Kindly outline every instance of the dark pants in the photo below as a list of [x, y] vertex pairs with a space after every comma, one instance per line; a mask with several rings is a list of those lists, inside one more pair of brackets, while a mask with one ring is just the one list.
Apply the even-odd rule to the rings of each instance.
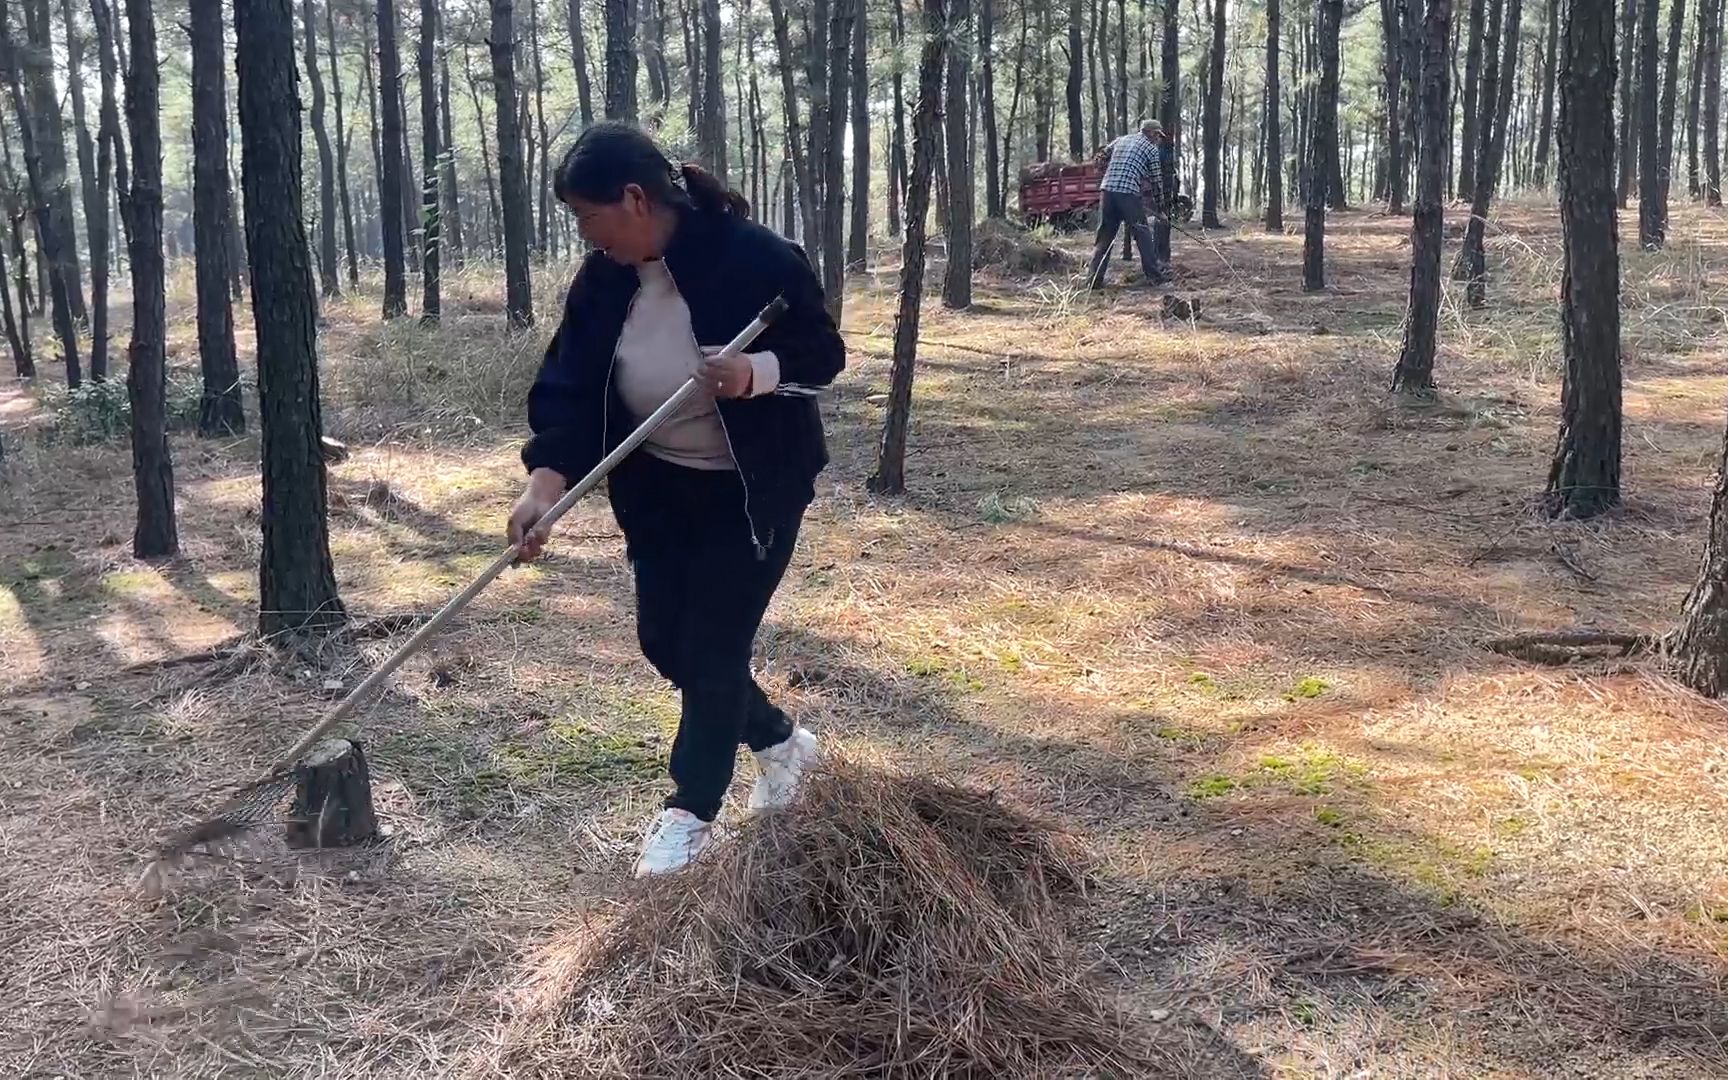
[[712, 822], [733, 777], [736, 749], [742, 743], [759, 752], [786, 740], [794, 726], [755, 683], [750, 667], [755, 633], [792, 556], [800, 521], [756, 524], [756, 535], [766, 551], [759, 553], [745, 517], [743, 488], [737, 473], [689, 469], [638, 452], [620, 466], [610, 483], [612, 502], [625, 537], [636, 584], [638, 635], [643, 655], [681, 691], [681, 717], [669, 764], [675, 790], [665, 803]]
[[1105, 190], [1100, 199], [1100, 223], [1091, 264], [1090, 284], [1094, 289], [1103, 285], [1111, 248], [1119, 229], [1126, 224], [1138, 251], [1143, 273], [1149, 283], [1163, 280], [1153, 250], [1153, 239], [1142, 202], [1138, 196]]

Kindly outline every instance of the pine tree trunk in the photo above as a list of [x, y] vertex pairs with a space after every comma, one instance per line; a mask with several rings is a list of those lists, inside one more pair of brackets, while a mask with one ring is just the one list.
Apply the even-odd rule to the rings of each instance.
[[1203, 116], [1203, 161], [1205, 190], [1203, 201], [1202, 225], [1206, 228], [1222, 228], [1219, 212], [1221, 177], [1222, 105], [1224, 80], [1226, 29], [1224, 0], [1212, 0], [1211, 24], [1212, 36], [1205, 106]]
[[442, 198], [441, 221], [441, 236], [455, 268], [462, 269], [467, 259], [456, 164], [456, 145], [453, 139], [453, 119], [450, 98], [450, 77], [448, 59], [448, 38], [443, 17], [440, 10], [439, 99], [441, 145], [440, 185]]
[[163, 193], [161, 172], [160, 83], [155, 19], [150, 0], [127, 0], [127, 15], [133, 64], [126, 74], [126, 116], [136, 159], [126, 210], [132, 222], [129, 256], [133, 297], [133, 318], [127, 386], [131, 412], [132, 461], [137, 499], [137, 517], [133, 543], [134, 557], [145, 559], [170, 557], [178, 552], [172, 461], [167, 437], [165, 267], [162, 248]]
[[1718, 207], [1722, 205], [1721, 192], [1719, 138], [1720, 120], [1721, 48], [1724, 6], [1721, 0], [1711, 0], [1711, 26], [1707, 56], [1705, 64], [1702, 111], [1704, 172], [1705, 176], [1704, 194], [1707, 207]]
[[[968, 91], [969, 71], [969, 51], [962, 47], [948, 50], [944, 108], [946, 164], [949, 181], [949, 209], [947, 229], [947, 258], [943, 292], [944, 307], [962, 311], [971, 305], [972, 263], [972, 232], [975, 204], [975, 190], [968, 151], [969, 111]], [[958, 35], [963, 35], [970, 16], [968, 0], [950, 0], [948, 7], [948, 25]]]
[[190, 0], [189, 12], [192, 70], [193, 205], [198, 339], [202, 384], [198, 434], [208, 437], [232, 436], [243, 431], [245, 424], [234, 331], [230, 284], [228, 233], [232, 211], [227, 156], [229, 142], [222, 6], [221, 0]]
[[1622, 0], [1619, 73], [1620, 111], [1617, 203], [1622, 210], [1627, 206], [1632, 188], [1637, 149], [1637, 79], [1635, 71], [1639, 25], [1639, 0]]
[[1095, 125], [1100, 100], [1104, 113], [1104, 131], [1108, 133], [1103, 140], [1095, 140], [1095, 149], [1124, 128], [1116, 113], [1111, 68], [1110, 27], [1110, 0], [1095, 0], [1091, 53], [1095, 62], [1093, 70], [1093, 113]]
[[[1000, 215], [1005, 218], [1007, 213], [1006, 205], [1008, 194], [1012, 188], [1010, 178], [1015, 132], [1024, 91], [1025, 58], [1029, 45], [1030, 21], [1026, 3], [1020, 5], [1021, 20], [1020, 35], [1016, 51], [1010, 105], [1006, 121], [1000, 133], [1000, 152], [997, 156], [997, 165], [1000, 175], [997, 189]], [[990, 121], [994, 127], [994, 116]]]
[[1263, 123], [1265, 142], [1265, 181], [1266, 187], [1265, 226], [1268, 231], [1282, 233], [1284, 226], [1283, 219], [1284, 201], [1282, 165], [1284, 155], [1281, 130], [1280, 73], [1281, 17], [1279, 0], [1267, 0], [1267, 20], [1265, 91]]
[[[827, 254], [824, 235], [826, 216], [823, 200], [827, 197], [827, 150], [830, 133], [837, 125], [830, 103], [830, 83], [826, 73], [829, 51], [828, 37], [831, 19], [830, 0], [813, 0], [804, 16], [803, 51], [801, 57], [805, 70], [810, 102], [809, 127], [809, 150], [815, 229], [806, 236], [807, 253], [818, 276], [822, 276], [822, 266]], [[692, 72], [700, 66], [692, 64]]]
[[844, 235], [845, 223], [843, 125], [837, 121], [845, 115], [849, 89], [851, 24], [861, 0], [830, 0], [827, 73], [828, 77], [828, 114], [830, 121], [824, 136], [825, 161], [822, 198], [823, 254], [821, 265], [827, 306], [836, 323], [840, 321], [844, 297]]
[[1551, 147], [1551, 134], [1553, 126], [1559, 32], [1559, 12], [1560, 0], [1548, 0], [1547, 7], [1547, 61], [1544, 66], [1541, 114], [1535, 160], [1534, 178], [1537, 186], [1546, 188], [1548, 180], [1548, 165]]
[[783, 0], [769, 0], [776, 46], [781, 62], [777, 65], [780, 70], [787, 140], [797, 191], [802, 228], [801, 237], [807, 253], [817, 258], [820, 254], [819, 232], [814, 173], [822, 164], [806, 157], [805, 149], [807, 145], [798, 110], [798, 96], [795, 85], [788, 21]]
[[[1417, 5], [1421, 0], [1400, 0], [1400, 13], [1404, 54], [1400, 67], [1402, 79], [1401, 96], [1404, 112], [1401, 128], [1404, 139], [1401, 157], [1407, 171], [1403, 181], [1408, 194], [1408, 172], [1416, 163], [1420, 152], [1418, 107], [1421, 58], [1421, 19]], [[1329, 208], [1342, 210], [1342, 191], [1333, 192]]]
[[[907, 180], [905, 113], [903, 78], [900, 64], [896, 63], [893, 69], [892, 82], [893, 112], [889, 151], [889, 173], [887, 197], [887, 214], [890, 234], [897, 237], [902, 233], [900, 206]], [[895, 0], [892, 42], [893, 51], [898, 56], [903, 48], [905, 35], [904, 0]], [[1047, 152], [1048, 133], [1046, 124], [1046, 147], [1041, 153]], [[1036, 0], [1042, 4], [1047, 5], [1047, 0]]]
[[375, 251], [381, 259], [383, 248], [383, 234], [381, 200], [383, 181], [383, 171], [379, 117], [379, 97], [373, 64], [377, 51], [373, 40], [375, 22], [362, 18], [360, 22], [363, 28], [363, 43], [362, 58], [367, 107], [369, 143], [373, 164], [372, 205], [368, 215], [368, 229], [376, 233]]
[[854, 20], [850, 59], [850, 109], [852, 136], [850, 221], [847, 248], [847, 267], [861, 269], [866, 265], [870, 204], [870, 171], [871, 161], [868, 70], [867, 66], [868, 32], [868, 13], [861, 0]]
[[380, 143], [379, 197], [384, 268], [383, 318], [392, 319], [406, 314], [406, 272], [403, 239], [405, 234], [404, 175], [404, 143], [400, 59], [397, 43], [397, 21], [394, 0], [377, 0], [378, 72]]
[[[606, 36], [605, 49], [605, 118], [633, 123], [637, 122], [637, 105], [636, 12], [634, 0], [604, 0]], [[504, 154], [500, 150], [501, 173]], [[494, 2], [494, 23], [497, 18]]]
[[20, 323], [14, 310], [7, 274], [4, 245], [0, 243], [0, 314], [14, 361], [16, 374], [19, 379], [33, 379], [36, 374], [33, 356], [26, 336], [21, 333]]
[[[1085, 99], [1089, 106], [1089, 150], [1094, 153], [1104, 144], [1100, 115], [1101, 96], [1098, 69], [1098, 52], [1099, 30], [1098, 9], [1106, 0], [1081, 0], [1086, 6], [1088, 25], [1084, 40], [1085, 56], [1085, 72], [1089, 89]], [[953, 64], [953, 52], [959, 50], [951, 50], [949, 63]]]
[[[517, 106], [517, 88], [514, 70], [514, 33], [512, 0], [491, 0], [491, 26], [489, 38], [496, 103], [495, 111], [506, 268], [506, 308], [508, 325], [513, 328], [525, 328], [533, 324], [532, 298], [529, 253], [531, 227]], [[634, 118], [634, 55], [630, 60], [631, 93], [627, 104]], [[608, 98], [610, 107], [613, 99], [609, 76]]]
[[[83, 381], [76, 329], [66, 279], [61, 270], [63, 263], [47, 254], [59, 251], [73, 240], [60, 232], [58, 215], [52, 211], [42, 145], [50, 140], [45, 131], [39, 138], [37, 131], [38, 119], [26, 101], [19, 61], [19, 52], [7, 19], [0, 17], [0, 61], [4, 63], [21, 140], [32, 208], [37, 224], [38, 254], [41, 261], [50, 266], [46, 290], [49, 294], [53, 322], [66, 367], [68, 388], [77, 388]], [[21, 298], [29, 290], [20, 288]], [[21, 265], [20, 275], [28, 273]], [[44, 290], [38, 286], [38, 299]]]
[[585, 32], [581, 15], [580, 0], [567, 0], [566, 23], [570, 43], [572, 64], [576, 79], [578, 92], [579, 113], [584, 130], [594, 122], [591, 80], [588, 65]]
[[1069, 0], [1069, 21], [1067, 34], [1068, 64], [1066, 91], [1068, 126], [1069, 154], [1074, 161], [1082, 160], [1085, 153], [1085, 121], [1083, 110], [1084, 70], [1084, 9], [1083, 0]]
[[348, 139], [344, 95], [337, 51], [333, 1], [326, 0], [325, 14], [326, 56], [331, 76], [331, 89], [337, 130], [336, 151], [336, 174], [350, 289], [358, 290], [358, 257], [349, 185]]
[[[1496, 66], [1492, 58], [1483, 82], [1482, 99], [1484, 114], [1478, 128], [1481, 154], [1476, 167], [1470, 219], [1454, 270], [1454, 278], [1466, 282], [1467, 302], [1473, 307], [1482, 307], [1486, 301], [1485, 226], [1504, 158], [1520, 35], [1522, 0], [1507, 0], [1504, 13], [1504, 55]], [[1489, 28], [1489, 42], [1493, 44], [1500, 14], [1500, 0], [1495, 0], [1495, 25]]]
[[657, 114], [663, 116], [670, 97], [670, 72], [666, 51], [666, 20], [663, 0], [643, 0], [638, 22], [646, 38], [643, 50], [647, 63], [651, 99], [655, 105]]
[[[117, 96], [118, 66], [115, 56], [115, 13], [106, 0], [90, 0], [92, 22], [96, 33], [101, 92], [97, 154], [97, 178], [103, 204], [98, 220], [101, 224], [102, 253], [106, 264], [103, 285], [105, 291], [115, 263], [110, 208], [116, 193], [123, 193], [129, 185], [129, 171]], [[102, 335], [105, 348], [107, 340], [107, 305], [102, 305]], [[129, 232], [129, 225], [121, 221], [122, 232]]]
[[1475, 171], [1478, 158], [1478, 124], [1480, 116], [1479, 94], [1483, 68], [1486, 0], [1469, 0], [1466, 54], [1461, 108], [1462, 114], [1456, 190], [1461, 195], [1473, 193], [1475, 186]]
[[[1053, 144], [1053, 84], [1050, 60], [1054, 32], [1051, 17], [1051, 0], [1022, 0], [1023, 3], [1035, 3], [1037, 15], [1037, 42], [1033, 81], [1035, 154], [1039, 162], [1051, 161]], [[902, 130], [898, 139], [904, 169], [903, 109], [896, 119]], [[901, 18], [902, 0], [896, 0], [896, 12], [900, 25], [902, 40], [904, 36], [904, 24]]]
[[89, 240], [92, 286], [91, 309], [91, 364], [93, 372], [98, 368], [106, 369], [110, 334], [109, 294], [114, 261], [110, 205], [114, 188], [115, 148], [118, 137], [118, 109], [113, 97], [115, 75], [111, 59], [111, 42], [106, 49], [101, 44], [108, 33], [106, 8], [93, 4], [92, 21], [98, 37], [98, 60], [103, 91], [98, 110], [98, 124], [95, 146], [94, 201], [86, 204], [86, 221]]
[[347, 615], [338, 595], [328, 541], [325, 467], [321, 449], [321, 412], [315, 331], [315, 302], [308, 244], [299, 210], [302, 204], [302, 137], [296, 73], [292, 0], [235, 0], [244, 204], [258, 360], [263, 496], [259, 632], [264, 638], [327, 633], [343, 626]]
[[89, 129], [84, 88], [85, 75], [84, 44], [72, 0], [60, 0], [67, 54], [68, 81], [80, 178], [80, 188], [91, 257], [92, 295], [91, 346], [89, 356], [89, 376], [99, 382], [107, 377], [107, 286], [109, 271], [105, 234], [98, 245], [98, 234], [106, 231], [105, 223], [99, 227], [97, 223], [106, 213], [105, 197], [97, 184], [94, 146]]
[[768, 188], [767, 144], [766, 125], [759, 85], [757, 40], [759, 21], [755, 18], [747, 19], [744, 37], [745, 58], [744, 65], [748, 73], [748, 123], [750, 132], [749, 161], [753, 191], [752, 204], [762, 216], [764, 223], [771, 224], [774, 210]]
[[1003, 184], [999, 172], [1000, 163], [995, 93], [994, 40], [995, 28], [995, 0], [981, 0], [978, 15], [978, 35], [981, 70], [979, 79], [981, 98], [980, 119], [985, 153], [986, 185], [986, 217], [1003, 219], [1006, 215]]
[[903, 256], [888, 403], [877, 463], [866, 487], [879, 494], [896, 495], [905, 491], [905, 453], [915, 370], [925, 263], [927, 218], [934, 170], [936, 141], [941, 121], [943, 72], [951, 28], [943, 0], [923, 0], [926, 29], [919, 65], [919, 93], [915, 106], [911, 172], [908, 184]]
[[231, 298], [234, 304], [241, 304], [247, 292], [248, 261], [243, 236], [240, 209], [241, 200], [233, 179], [239, 173], [238, 156], [239, 141], [233, 134], [238, 131], [237, 89], [235, 94], [229, 94], [227, 123], [229, 152], [226, 164], [228, 213], [225, 234], [228, 248], [229, 284]]
[[315, 0], [301, 0], [301, 17], [304, 40], [304, 64], [311, 90], [311, 106], [310, 119], [318, 156], [319, 177], [318, 266], [321, 293], [325, 298], [340, 296], [337, 255], [334, 161], [326, 122], [326, 96], [318, 61]]
[[1622, 395], [1621, 391], [1619, 281], [1614, 145], [1615, 33], [1613, 9], [1606, 4], [1574, 3], [1565, 21], [1559, 58], [1559, 202], [1563, 232], [1564, 265], [1561, 277], [1561, 318], [1563, 358], [1562, 419], [1546, 492], [1547, 511], [1555, 517], [1590, 518], [1620, 502]]
[[703, 163], [723, 184], [728, 181], [728, 151], [726, 135], [719, 0], [699, 0], [702, 32], [702, 83], [699, 136]]
[[1134, 122], [1139, 117], [1130, 117], [1128, 113], [1130, 81], [1128, 59], [1128, 26], [1126, 16], [1126, 0], [1117, 0], [1117, 70], [1118, 114], [1122, 119], [1124, 131], [1137, 126]]
[[1445, 153], [1450, 70], [1447, 52], [1451, 30], [1452, 0], [1429, 0], [1423, 30], [1420, 118], [1422, 126], [1412, 238], [1412, 268], [1403, 346], [1392, 380], [1393, 391], [1422, 395], [1432, 392], [1441, 285], [1441, 269], [1444, 229]]
[[[551, 230], [551, 205], [552, 191], [550, 158], [552, 153], [545, 109], [545, 79], [542, 58], [539, 11], [541, 0], [530, 0], [530, 25], [529, 50], [533, 61], [535, 126], [538, 134], [538, 230], [536, 236], [536, 251], [542, 259], [546, 257], [553, 242]], [[429, 157], [425, 169], [428, 187], [432, 185], [433, 163]]]
[[421, 211], [423, 225], [422, 252], [422, 322], [437, 323], [441, 316], [441, 260], [442, 214], [440, 191], [441, 127], [436, 75], [436, 45], [438, 34], [439, 13], [436, 0], [420, 0], [420, 35], [417, 54], [422, 132], [422, 174], [424, 178]]
[[399, 91], [397, 95], [402, 167], [401, 172], [401, 204], [403, 223], [403, 239], [406, 267], [408, 274], [421, 273], [420, 256], [420, 242], [423, 226], [419, 212], [421, 204], [421, 188], [416, 178], [408, 108], [408, 75], [404, 71], [399, 78]]
[[1401, 31], [1404, 7], [1408, 0], [1380, 0], [1382, 27], [1382, 71], [1384, 82], [1383, 92], [1386, 105], [1384, 118], [1387, 153], [1387, 196], [1389, 214], [1400, 214], [1405, 210], [1407, 163], [1404, 158], [1405, 136], [1402, 127], [1403, 116], [1398, 104], [1402, 90], [1404, 55], [1401, 40]]
[[1303, 275], [1305, 291], [1318, 291], [1325, 288], [1324, 240], [1327, 206], [1327, 163], [1334, 152], [1337, 135], [1339, 76], [1339, 39], [1343, 0], [1319, 0], [1317, 12], [1321, 74], [1316, 105], [1316, 114], [1309, 158], [1310, 166], [1309, 190], [1306, 203]]
[[1661, 205], [1661, 166], [1658, 127], [1659, 47], [1659, 0], [1642, 0], [1640, 10], [1640, 36], [1638, 52], [1638, 75], [1639, 225], [1639, 245], [1647, 251], [1663, 247], [1663, 209]]
[[[700, 42], [702, 33], [699, 12], [696, 20], [692, 18], [691, 5], [701, 0], [679, 0], [679, 11], [685, 59], [685, 69], [687, 88], [687, 118], [689, 133], [699, 140], [703, 130], [701, 116], [702, 92], [702, 55]], [[817, 77], [813, 64], [811, 78]], [[825, 15], [820, 21], [825, 28], [826, 22]]]
[[1663, 650], [1674, 676], [1695, 692], [1715, 699], [1728, 691], [1728, 436], [1724, 436], [1724, 450], [1713, 487], [1708, 529], [1697, 579], [1682, 604], [1679, 624], [1663, 641]]
[[1699, 168], [1698, 143], [1698, 128], [1701, 112], [1704, 60], [1708, 50], [1709, 23], [1711, 0], [1703, 0], [1698, 6], [1689, 65], [1689, 82], [1685, 121], [1688, 188], [1689, 197], [1695, 200], [1702, 194], [1702, 184]]
[[1684, 28], [1685, 0], [1671, 0], [1669, 32], [1666, 57], [1666, 73], [1659, 110], [1658, 196], [1659, 235], [1665, 239], [1668, 221], [1668, 207], [1674, 157], [1673, 152], [1676, 101], [1681, 58], [1681, 44]]
[[476, 129], [482, 136], [478, 141], [482, 159], [483, 177], [487, 193], [487, 202], [489, 234], [489, 249], [493, 258], [501, 257], [503, 253], [498, 193], [488, 141], [484, 136], [488, 129], [481, 95], [479, 89], [479, 80], [473, 68], [469, 51], [464, 47], [463, 52], [465, 75], [475, 113]]
[[24, 0], [27, 30], [32, 46], [26, 55], [31, 77], [29, 81], [33, 124], [38, 125], [38, 141], [49, 213], [54, 217], [57, 241], [45, 254], [63, 281], [74, 326], [88, 326], [89, 319], [82, 289], [82, 274], [76, 239], [76, 223], [61, 106], [56, 87], [50, 26], [50, 9], [47, 0]]
[[1174, 159], [1177, 164], [1172, 170], [1173, 176], [1178, 174], [1181, 157], [1180, 91], [1179, 0], [1163, 0], [1163, 22], [1160, 75], [1162, 90], [1160, 105], [1160, 117], [1163, 128], [1171, 140]]

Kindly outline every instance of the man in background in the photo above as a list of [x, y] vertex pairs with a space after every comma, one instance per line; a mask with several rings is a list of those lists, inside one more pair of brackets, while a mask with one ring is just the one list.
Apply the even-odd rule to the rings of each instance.
[[1144, 120], [1138, 133], [1117, 138], [1105, 151], [1107, 166], [1100, 188], [1100, 222], [1090, 269], [1090, 287], [1097, 290], [1103, 286], [1112, 246], [1120, 227], [1127, 225], [1139, 256], [1147, 284], [1161, 284], [1164, 280], [1154, 249], [1154, 240], [1145, 209], [1148, 197], [1156, 206], [1163, 203], [1164, 171], [1158, 155], [1158, 141], [1163, 132], [1157, 120]]

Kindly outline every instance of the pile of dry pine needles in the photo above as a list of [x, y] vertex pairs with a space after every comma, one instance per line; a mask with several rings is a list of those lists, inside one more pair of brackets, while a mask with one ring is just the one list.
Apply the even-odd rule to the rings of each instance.
[[512, 1074], [636, 1078], [735, 1077], [768, 1078], [1110, 1078], [1177, 1074], [1169, 1049], [1116, 1010], [1084, 974], [1085, 965], [1067, 945], [1059, 905], [1081, 893], [1087, 872], [1083, 852], [1070, 838], [976, 791], [835, 762], [809, 780], [795, 809], [756, 818], [680, 876], [649, 883], [608, 926], [573, 928], [549, 946], [508, 1038], [505, 1062]]

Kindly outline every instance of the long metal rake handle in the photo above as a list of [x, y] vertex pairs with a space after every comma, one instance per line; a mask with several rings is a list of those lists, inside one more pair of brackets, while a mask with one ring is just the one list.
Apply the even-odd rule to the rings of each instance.
[[[489, 566], [338, 703], [320, 722], [305, 733], [261, 779], [268, 780], [293, 768], [299, 760], [331, 727], [353, 714], [363, 699], [425, 645], [429, 640], [503, 572], [517, 561], [521, 545], [513, 543]], [[623, 459], [635, 450], [696, 393], [700, 385], [693, 376], [680, 387], [566, 493], [537, 522], [535, 528], [551, 526], [604, 479]], [[719, 354], [728, 357], [742, 353], [788, 306], [783, 297], [775, 297]]]

